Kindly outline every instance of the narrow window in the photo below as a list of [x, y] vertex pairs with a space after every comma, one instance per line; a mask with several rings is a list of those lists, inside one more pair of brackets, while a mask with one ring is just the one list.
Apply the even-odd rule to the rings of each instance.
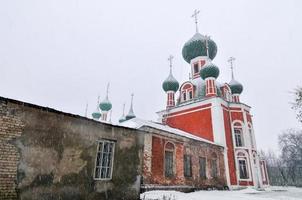
[[235, 137], [236, 146], [238, 147], [242, 147], [243, 145], [242, 137], [241, 130], [239, 129], [234, 129]]
[[165, 151], [165, 176], [168, 177], [172, 177], [173, 175], [173, 152], [167, 151]]
[[187, 177], [191, 177], [192, 175], [192, 171], [191, 160], [191, 156], [187, 155], [184, 155], [184, 176]]
[[240, 159], [239, 162], [239, 167], [240, 179], [248, 179], [248, 175], [247, 170], [246, 160]]
[[202, 157], [199, 158], [199, 163], [200, 171], [199, 169], [200, 173], [200, 178], [202, 179], [206, 179], [206, 158]]
[[186, 101], [186, 92], [184, 92], [183, 95], [183, 101]]
[[111, 141], [110, 141], [102, 140], [104, 141], [99, 141], [97, 151], [96, 161], [95, 174], [95, 179], [100, 180], [109, 180], [112, 178], [113, 160], [114, 149], [115, 143]]
[[174, 152], [174, 145], [171, 143], [167, 143], [165, 147], [165, 177], [173, 177], [174, 173], [174, 162], [173, 158]]
[[194, 74], [200, 73], [199, 72], [199, 70], [198, 63], [195, 63], [194, 66]]
[[218, 174], [217, 165], [217, 160], [215, 159], [213, 160], [211, 160], [211, 174], [212, 178], [217, 178]]
[[193, 92], [191, 91], [189, 91], [189, 99], [193, 99]]

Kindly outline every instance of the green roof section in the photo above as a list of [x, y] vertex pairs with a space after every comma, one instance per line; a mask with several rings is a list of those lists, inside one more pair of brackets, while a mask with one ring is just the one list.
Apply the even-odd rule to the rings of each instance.
[[229, 84], [232, 94], [241, 94], [243, 90], [243, 85], [234, 79], [232, 79]]
[[99, 104], [99, 108], [103, 111], [108, 111], [112, 109], [112, 105], [110, 101], [109, 102], [108, 97], [107, 97]]
[[218, 67], [212, 63], [211, 62], [209, 63], [205, 66], [202, 67], [200, 71], [200, 75], [203, 80], [205, 80], [207, 78], [211, 77], [216, 78], [218, 77], [220, 72]]
[[176, 92], [179, 88], [179, 83], [174, 77], [172, 73], [172, 61], [174, 57], [171, 54], [168, 58], [168, 60], [170, 64], [170, 71], [169, 75], [165, 80], [162, 85], [162, 87], [165, 92], [172, 91]]
[[182, 49], [182, 53], [184, 60], [188, 63], [190, 63], [191, 60], [199, 56], [207, 56], [207, 49], [206, 44], [208, 39], [208, 45], [209, 57], [212, 61], [214, 59], [217, 53], [217, 46], [215, 42], [213, 40], [209, 39], [205, 36], [197, 32], [190, 40], [185, 43]]
[[101, 113], [99, 112], [93, 112], [92, 115], [93, 119], [97, 120], [100, 119], [101, 115]]
[[171, 72], [169, 75], [164, 82], [163, 81], [162, 87], [165, 92], [172, 91], [176, 92], [179, 88], [179, 83], [173, 76]]

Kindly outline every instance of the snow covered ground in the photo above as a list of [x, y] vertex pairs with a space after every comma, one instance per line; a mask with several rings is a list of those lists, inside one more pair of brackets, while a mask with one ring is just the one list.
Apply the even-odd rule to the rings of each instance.
[[142, 200], [302, 200], [302, 188], [288, 187], [270, 187], [265, 189], [265, 191], [258, 191], [252, 188], [245, 189], [236, 191], [201, 191], [189, 193], [184, 193], [173, 191], [156, 191], [146, 192], [140, 195]]

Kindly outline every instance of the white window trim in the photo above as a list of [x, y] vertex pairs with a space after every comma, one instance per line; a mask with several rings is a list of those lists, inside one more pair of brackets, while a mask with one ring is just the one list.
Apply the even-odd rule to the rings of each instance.
[[254, 130], [252, 125], [249, 121], [248, 123], [248, 127], [247, 125], [249, 137], [250, 143], [250, 148], [254, 150], [258, 149], [256, 147], [256, 139], [254, 134]]
[[[93, 175], [94, 173], [94, 180], [107, 181], [112, 180], [113, 169], [114, 165], [114, 161], [115, 147], [115, 143], [117, 142], [110, 140], [103, 139], [101, 140], [97, 140], [97, 151], [95, 159], [95, 164], [94, 171]], [[111, 167], [110, 178], [96, 178], [96, 172], [97, 156], [100, 142], [101, 142], [103, 143], [102, 147], [102, 151], [103, 153], [104, 143], [105, 142], [111, 143], [113, 144], [112, 157], [112, 163]]]
[[[231, 125], [232, 131], [233, 144], [234, 148], [240, 148], [238, 149], [242, 148], [246, 149], [246, 140], [244, 132], [245, 132], [244, 129], [243, 122], [239, 120], [234, 120]], [[235, 128], [240, 128], [241, 130], [242, 138], [242, 142], [243, 146], [239, 147], [236, 146], [235, 130]], [[235, 123], [240, 123], [240, 126], [234, 126]]]
[[[236, 158], [235, 156], [236, 161], [237, 173], [236, 172], [237, 176], [237, 179], [240, 181], [252, 181], [252, 178], [250, 162], [249, 162], [250, 160], [248, 155], [247, 152], [243, 151], [236, 151]], [[245, 160], [246, 162], [247, 170], [248, 174], [248, 178], [246, 179], [244, 179], [240, 178], [239, 160]], [[243, 153], [244, 155], [244, 157], [238, 156], [239, 153]]]
[[[164, 163], [163, 168], [163, 177], [167, 179], [170, 179], [176, 175], [176, 154], [175, 156], [176, 152], [176, 146], [174, 142], [170, 141], [166, 141], [165, 146], [164, 144], [164, 148], [163, 157], [164, 157], [163, 162], [164, 160], [163, 165]], [[173, 172], [172, 170], [173, 176], [171, 177], [166, 177], [165, 168], [166, 163], [165, 160], [166, 160], [165, 157], [165, 152], [167, 151], [172, 152], [173, 154], [173, 170], [172, 168]], [[173, 150], [167, 149], [166, 148], [166, 147], [168, 143], [171, 143], [173, 146]]]

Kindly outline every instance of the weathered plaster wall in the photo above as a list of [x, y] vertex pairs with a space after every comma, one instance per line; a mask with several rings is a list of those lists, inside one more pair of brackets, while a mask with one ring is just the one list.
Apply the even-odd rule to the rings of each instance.
[[[97, 122], [81, 117], [63, 113], [49, 109], [25, 104], [24, 106], [19, 103], [2, 100], [0, 105], [0, 109], [5, 111], [0, 111], [0, 151], [10, 151], [10, 154], [1, 154], [0, 159], [1, 170], [0, 181], [0, 199], [14, 199], [18, 198], [23, 200], [70, 199], [74, 200], [79, 199], [135, 199], [138, 197], [140, 186], [141, 165], [143, 152], [143, 145], [144, 135], [135, 130], [119, 127]], [[97, 146], [97, 139], [108, 139], [116, 141], [114, 159], [112, 180], [108, 181], [96, 181], [93, 179]]]

